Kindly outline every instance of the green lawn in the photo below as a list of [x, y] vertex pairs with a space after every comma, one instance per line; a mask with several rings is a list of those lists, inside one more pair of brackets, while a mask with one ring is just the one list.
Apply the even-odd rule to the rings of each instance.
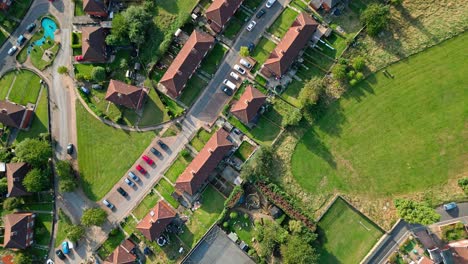
[[265, 1], [261, 0], [245, 0], [243, 3], [244, 6], [252, 10], [256, 10], [259, 5]]
[[225, 54], [228, 50], [228, 49], [221, 44], [217, 42], [213, 48], [204, 59], [201, 64], [200, 70], [201, 70], [211, 75], [215, 73]]
[[80, 175], [82, 179], [83, 188], [88, 197], [94, 201], [101, 199], [115, 184], [133, 164], [156, 135], [154, 132], [147, 132], [143, 133], [135, 132], [129, 132], [112, 128], [102, 123], [93, 117], [86, 111], [82, 105], [78, 103], [76, 108], [77, 116], [78, 146], [78, 158], [80, 171]]
[[290, 8], [286, 8], [270, 27], [266, 31], [274, 35], [279, 38], [282, 38], [286, 33], [296, 18], [298, 14], [296, 11]]
[[239, 147], [234, 154], [237, 157], [243, 161], [246, 161], [247, 159], [252, 153], [255, 149], [256, 148], [246, 141], [243, 141]]
[[35, 243], [40, 245], [47, 246], [48, 246], [50, 242], [50, 238], [52, 227], [52, 215], [50, 214], [45, 214], [41, 213], [37, 215], [35, 223], [35, 232], [34, 237]]
[[154, 89], [150, 88], [149, 95], [145, 104], [143, 114], [139, 122], [138, 126], [148, 126], [158, 124], [170, 120], [170, 118], [160, 98], [157, 93]]
[[66, 230], [72, 223], [68, 216], [61, 210], [60, 209], [59, 214], [58, 229], [56, 230], [56, 234], [55, 247], [58, 247], [66, 238], [66, 234], [65, 232]]
[[8, 72], [7, 74], [3, 75], [0, 79], [0, 100], [4, 100], [6, 97], [11, 85], [12, 84], [15, 77], [15, 73], [13, 72]]
[[7, 36], [5, 32], [1, 30], [0, 31], [0, 45], [2, 45], [7, 38]]
[[228, 121], [233, 125], [239, 129], [245, 134], [261, 145], [268, 146], [272, 144], [274, 139], [277, 137], [281, 130], [280, 127], [264, 117], [260, 117], [260, 118], [256, 126], [252, 129], [250, 129], [241, 122], [235, 117], [231, 116]]
[[359, 263], [379, 239], [383, 235], [383, 231], [381, 230], [367, 218], [353, 210], [346, 202], [339, 198], [330, 208], [318, 223], [317, 231], [319, 236], [318, 240], [320, 243], [319, 250], [320, 256], [319, 263]]
[[26, 106], [28, 102], [35, 104], [37, 100], [41, 86], [40, 81], [40, 77], [34, 73], [28, 70], [22, 70], [17, 73], [15, 81], [11, 89], [8, 99], [13, 102]]
[[291, 83], [289, 83], [285, 91], [281, 96], [284, 99], [291, 104], [297, 107], [300, 107], [300, 101], [297, 99], [299, 94], [301, 90], [304, 86], [304, 82], [293, 79]]
[[176, 208], [180, 205], [179, 204], [176, 199], [171, 196], [175, 189], [166, 179], [162, 178], [159, 182], [155, 188], [163, 197], [169, 204], [175, 208]]
[[347, 193], [361, 194], [373, 197], [386, 197], [425, 190], [430, 187], [445, 184], [448, 179], [461, 175], [464, 171], [464, 161], [466, 157], [466, 127], [468, 94], [465, 89], [467, 61], [464, 56], [468, 51], [468, 34], [464, 34], [387, 68], [394, 78], [387, 77], [381, 72], [369, 76], [364, 82], [353, 88], [339, 100], [328, 106], [316, 115], [315, 125], [304, 136], [298, 144], [292, 157], [292, 171], [299, 184], [310, 193], [333, 192], [339, 191]]
[[[39, 46], [35, 45], [32, 49], [29, 55], [30, 57], [31, 62], [36, 68], [40, 70], [44, 70], [44, 69], [52, 64], [54, 59], [60, 48], [60, 44], [55, 42], [49, 38], [48, 37], [46, 41], [43, 45]], [[51, 51], [52, 55], [51, 57], [50, 57], [46, 60], [43, 59], [43, 56], [46, 50], [47, 50]], [[42, 38], [42, 33], [38, 33], [41, 31], [37, 31], [35, 35], [40, 34]]]
[[184, 171], [188, 164], [192, 161], [193, 157], [189, 156], [186, 158], [181, 155], [178, 156], [178, 157], [164, 175], [173, 183], [175, 183], [179, 175]]
[[253, 51], [251, 55], [257, 62], [254, 67], [257, 71], [260, 68], [267, 59], [276, 46], [277, 45], [273, 42], [264, 37], [261, 37], [261, 38]]
[[16, 139], [18, 142], [23, 140], [27, 138], [31, 138], [38, 137], [42, 133], [48, 132], [49, 119], [48, 114], [48, 98], [47, 94], [48, 92], [46, 88], [44, 88], [41, 94], [37, 104], [34, 116], [28, 131], [20, 131]]
[[249, 218], [244, 218], [244, 214], [240, 212], [238, 212], [238, 217], [235, 219], [230, 219], [227, 221], [229, 224], [228, 230], [234, 232], [238, 235], [239, 239], [243, 241], [249, 245], [251, 245], [252, 241], [252, 234], [254, 226], [253, 225]]
[[127, 216], [124, 222], [121, 222], [121, 225], [125, 232], [129, 235], [130, 235], [136, 231], [136, 229], [137, 221], [131, 216]]
[[200, 151], [208, 141], [211, 137], [215, 131], [213, 129], [211, 133], [202, 128], [202, 129], [199, 130], [194, 138], [190, 141], [190, 145], [198, 151]]
[[118, 231], [114, 234], [110, 233], [108, 238], [98, 250], [98, 254], [101, 259], [106, 259], [115, 249], [115, 248], [121, 244], [125, 238], [125, 234], [119, 229], [117, 228]]
[[229, 22], [223, 33], [224, 36], [230, 39], [233, 39], [239, 32], [248, 20], [250, 16], [246, 12], [241, 9], [239, 9], [232, 18]]
[[86, 15], [83, 9], [83, 0], [74, 0], [75, 5], [74, 10], [74, 16], [84, 16]]
[[16, 1], [12, 1], [12, 5], [8, 11], [8, 15], [9, 15], [21, 20], [25, 15], [29, 8], [31, 4], [32, 0], [14, 0]]
[[219, 216], [223, 209], [225, 197], [224, 197], [215, 189], [209, 184], [202, 195], [201, 203], [201, 207], [194, 212], [190, 219], [183, 228], [185, 233], [179, 235], [179, 237], [188, 247], [193, 247], [205, 233], [215, 222]]
[[188, 107], [192, 105], [196, 100], [208, 83], [203, 79], [201, 78], [196, 74], [194, 74], [188, 82], [181, 95], [179, 99], [182, 102]]
[[157, 203], [160, 198], [159, 197], [155, 192], [150, 192], [142, 201], [138, 206], [133, 212], [133, 213], [139, 220], [143, 219], [146, 215]]

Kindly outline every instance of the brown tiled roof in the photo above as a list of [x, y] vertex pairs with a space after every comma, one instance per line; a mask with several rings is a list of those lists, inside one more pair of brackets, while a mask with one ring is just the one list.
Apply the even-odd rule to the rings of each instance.
[[107, 12], [106, 6], [103, 0], [83, 0], [83, 9], [87, 14], [96, 15], [102, 14], [106, 16]]
[[14, 214], [9, 214], [4, 217], [4, 228], [5, 226], [3, 247], [7, 248], [16, 249], [23, 249], [27, 248], [31, 244], [33, 240], [34, 226], [34, 218], [32, 213], [12, 213]]
[[20, 128], [26, 111], [26, 107], [4, 100], [0, 100], [0, 122], [7, 126], [16, 128]]
[[106, 45], [105, 41], [107, 30], [103, 28], [99, 27], [82, 27], [82, 55], [84, 61], [97, 62], [106, 62], [107, 58], [106, 51]]
[[29, 167], [27, 163], [21, 162], [16, 163], [10, 163], [6, 164], [6, 173], [8, 188], [7, 197], [16, 197], [28, 195], [31, 193], [27, 192], [22, 183], [26, 175], [29, 171]]
[[231, 113], [244, 123], [247, 124], [251, 122], [253, 118], [257, 115], [257, 113], [260, 108], [265, 102], [267, 97], [262, 93], [250, 85], [246, 87], [244, 92], [241, 96], [239, 100], [233, 105], [231, 109]]
[[223, 129], [219, 129], [209, 140], [204, 147], [187, 167], [184, 171], [178, 178], [176, 182], [176, 189], [183, 193], [185, 192], [191, 195], [195, 194], [208, 178], [210, 174], [229, 151], [233, 145], [227, 138], [229, 134]]
[[309, 15], [304, 13], [300, 13], [277, 47], [274, 49], [263, 66], [275, 75], [279, 77], [285, 73], [294, 61], [302, 49], [307, 45], [318, 25], [318, 23]]
[[116, 104], [124, 106], [128, 108], [134, 109], [138, 109], [142, 106], [146, 93], [146, 89], [127, 84], [123, 82], [116, 80], [111, 80], [108, 87], [105, 99]]
[[164, 231], [168, 224], [170, 224], [175, 217], [177, 213], [163, 200], [158, 202], [154, 208], [139, 222], [136, 228], [149, 240], [152, 241], [156, 240], [162, 233]]
[[104, 262], [106, 264], [130, 264], [135, 263], [136, 257], [137, 256], [131, 253], [131, 252], [136, 246], [130, 239], [126, 239], [123, 243], [118, 246], [113, 252]]
[[212, 4], [208, 8], [205, 13], [206, 18], [211, 21], [209, 26], [216, 32], [220, 32], [228, 20], [233, 16], [236, 11], [240, 6], [244, 0], [214, 0]]
[[434, 262], [428, 258], [424, 256], [418, 261], [418, 264], [434, 264]]
[[173, 97], [178, 97], [192, 74], [194, 72], [214, 43], [214, 38], [209, 34], [194, 30], [185, 44], [180, 51], [160, 81], [160, 84], [166, 87], [168, 94]]

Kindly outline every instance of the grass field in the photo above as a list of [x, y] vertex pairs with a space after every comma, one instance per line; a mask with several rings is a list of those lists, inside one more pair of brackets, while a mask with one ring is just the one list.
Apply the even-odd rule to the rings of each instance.
[[34, 239], [36, 243], [37, 244], [45, 246], [48, 246], [50, 241], [50, 237], [52, 228], [52, 216], [53, 215], [49, 214], [39, 213], [36, 219]]
[[125, 238], [125, 234], [118, 228], [117, 229], [118, 231], [114, 234], [110, 233], [108, 238], [98, 250], [97, 252], [101, 259], [106, 259], [115, 249]]
[[133, 212], [133, 213], [139, 220], [143, 219], [146, 215], [156, 204], [160, 198], [155, 192], [150, 192], [141, 202], [138, 206]]
[[250, 129], [232, 115], [228, 120], [230, 123], [242, 131], [246, 135], [254, 140], [261, 145], [268, 146], [272, 144], [273, 140], [277, 137], [281, 130], [281, 128], [277, 125], [271, 121], [261, 116], [256, 126], [252, 129]]
[[47, 133], [48, 131], [49, 120], [48, 113], [48, 98], [47, 94], [48, 92], [46, 88], [44, 88], [37, 103], [35, 113], [29, 129], [28, 131], [20, 131], [16, 139], [18, 142], [23, 140], [27, 138], [31, 138], [38, 137], [42, 133]]
[[173, 183], [175, 183], [178, 177], [185, 169], [192, 160], [193, 158], [190, 156], [186, 158], [181, 155], [178, 156], [178, 157], [167, 171], [166, 170], [165, 176]]
[[381, 72], [369, 76], [364, 82], [353, 88], [342, 98], [316, 114], [317, 118], [312, 129], [306, 133], [298, 144], [292, 157], [292, 171], [298, 183], [309, 193], [329, 193], [338, 190], [345, 193], [364, 195], [368, 197], [392, 197], [399, 194], [406, 194], [426, 190], [430, 187], [446, 184], [447, 180], [458, 176], [466, 172], [466, 129], [468, 95], [464, 86], [466, 71], [468, 66], [466, 58], [468, 34], [465, 34], [387, 68], [394, 78], [387, 77]]
[[120, 130], [105, 125], [90, 115], [81, 104], [77, 104], [76, 110], [77, 114], [78, 154], [79, 167], [84, 191], [90, 199], [96, 201], [102, 198], [114, 185], [133, 164], [156, 135], [152, 132], [139, 133]]
[[[10, 101], [26, 106], [28, 102], [35, 104], [38, 97], [41, 85], [40, 82], [40, 77], [34, 73], [28, 70], [22, 70], [17, 72], [15, 81], [10, 91], [8, 98]], [[16, 74], [11, 72], [7, 74]]]
[[139, 126], [148, 126], [158, 124], [170, 120], [170, 118], [167, 112], [163, 103], [155, 90], [150, 88], [147, 101], [145, 102], [143, 113], [139, 122], [138, 123]]
[[257, 64], [253, 67], [258, 70], [263, 64], [266, 61], [270, 54], [276, 46], [276, 44], [266, 38], [262, 37], [259, 41], [257, 45], [251, 55], [257, 62]]
[[180, 205], [179, 204], [176, 199], [171, 196], [175, 189], [168, 181], [163, 178], [158, 182], [158, 183], [156, 187], [155, 188], [168, 203], [175, 208], [176, 208]]
[[248, 14], [244, 11], [241, 9], [237, 11], [229, 22], [229, 23], [223, 33], [224, 36], [230, 39], [232, 39], [239, 33], [246, 22], [249, 18], [249, 14]]
[[211, 137], [215, 131], [214, 128], [211, 133], [210, 133], [204, 129], [200, 129], [197, 133], [195, 137], [191, 140], [189, 144], [198, 151], [200, 151], [208, 141]]
[[188, 107], [192, 105], [196, 100], [208, 83], [203, 79], [196, 74], [194, 74], [188, 82], [181, 95], [179, 99], [182, 102]]
[[234, 155], [243, 161], [247, 160], [247, 159], [252, 153], [255, 149], [256, 148], [246, 141], [243, 141], [239, 147], [234, 154]]
[[320, 256], [319, 263], [359, 263], [368, 252], [383, 234], [381, 230], [367, 218], [353, 210], [346, 202], [338, 198], [323, 217], [318, 223], [317, 232], [318, 230], [320, 244], [319, 249]]
[[4, 100], [5, 99], [12, 84], [15, 78], [15, 73], [13, 72], [8, 72], [7, 74], [3, 75], [0, 79], [0, 100]]
[[288, 29], [289, 29], [296, 18], [298, 14], [296, 11], [290, 8], [286, 8], [270, 27], [266, 31], [281, 39], [286, 33]]
[[221, 61], [225, 54], [228, 50], [227, 48], [219, 43], [216, 43], [214, 47], [213, 48], [204, 59], [201, 64], [200, 70], [201, 70], [211, 75], [215, 73]]

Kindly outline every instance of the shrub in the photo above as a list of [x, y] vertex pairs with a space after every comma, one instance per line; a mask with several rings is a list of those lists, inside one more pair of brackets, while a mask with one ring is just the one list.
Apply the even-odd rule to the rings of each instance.
[[349, 82], [349, 84], [352, 86], [354, 86], [359, 82], [355, 79], [351, 79]]
[[387, 25], [390, 18], [390, 12], [389, 7], [382, 4], [374, 4], [367, 5], [367, 8], [363, 12], [360, 19], [363, 24], [367, 26], [367, 33], [371, 36], [375, 36], [381, 32]]
[[362, 81], [364, 78], [364, 74], [361, 72], [357, 72], [355, 76], [355, 79], [358, 81]]
[[396, 199], [394, 202], [396, 208], [399, 216], [409, 223], [418, 223], [424, 225], [428, 225], [437, 222], [440, 218], [440, 216], [435, 210], [424, 203], [420, 203], [410, 200], [400, 199]]
[[231, 212], [229, 216], [230, 219], [236, 219], [238, 217], [238, 213], [236, 212]]
[[226, 230], [229, 226], [229, 223], [227, 222], [223, 222], [223, 226]]
[[463, 189], [465, 193], [468, 193], [468, 178], [462, 178], [458, 180], [458, 186]]
[[362, 70], [365, 66], [365, 61], [363, 57], [359, 56], [355, 58], [354, 57], [352, 64], [353, 68], [358, 71]]
[[244, 46], [241, 46], [240, 48], [239, 55], [243, 57], [248, 57], [250, 54], [248, 47]]
[[101, 82], [105, 80], [106, 76], [106, 70], [102, 67], [100, 66], [96, 66], [95, 68], [94, 66], [91, 72], [91, 79], [92, 79], [97, 82]]
[[22, 198], [14, 197], [10, 198], [6, 198], [3, 203], [3, 207], [4, 209], [9, 211], [11, 210], [18, 209], [24, 202]]
[[181, 152], [181, 155], [185, 158], [189, 158], [191, 155], [189, 150], [185, 149], [184, 148]]
[[57, 72], [60, 74], [67, 74], [68, 72], [68, 68], [65, 66], [60, 66], [59, 68], [58, 66]]
[[356, 72], [352, 70], [348, 72], [347, 75], [349, 79], [353, 79], [356, 73], [354, 73]]
[[246, 213], [243, 214], [244, 219], [249, 219], [249, 215]]
[[75, 78], [79, 81], [84, 81], [86, 79], [84, 74], [80, 73], [77, 73], [75, 76]]
[[346, 77], [346, 65], [340, 64], [338, 64], [334, 66], [332, 70], [332, 73], [335, 79], [340, 80], [344, 80]]

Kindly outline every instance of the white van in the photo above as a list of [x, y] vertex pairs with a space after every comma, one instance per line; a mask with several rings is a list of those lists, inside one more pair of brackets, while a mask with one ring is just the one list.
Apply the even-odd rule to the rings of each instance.
[[252, 66], [249, 62], [244, 59], [241, 59], [240, 62], [240, 64], [248, 68], [249, 70]]
[[234, 90], [236, 89], [236, 85], [227, 79], [226, 78], [223, 82], [223, 84], [224, 84], [230, 88]]
[[277, 1], [275, 0], [268, 0], [266, 4], [266, 7], [269, 8]]
[[240, 77], [239, 76], [239, 75], [234, 72], [232, 72], [231, 71], [230, 76], [237, 81], [237, 79], [238, 81]]

